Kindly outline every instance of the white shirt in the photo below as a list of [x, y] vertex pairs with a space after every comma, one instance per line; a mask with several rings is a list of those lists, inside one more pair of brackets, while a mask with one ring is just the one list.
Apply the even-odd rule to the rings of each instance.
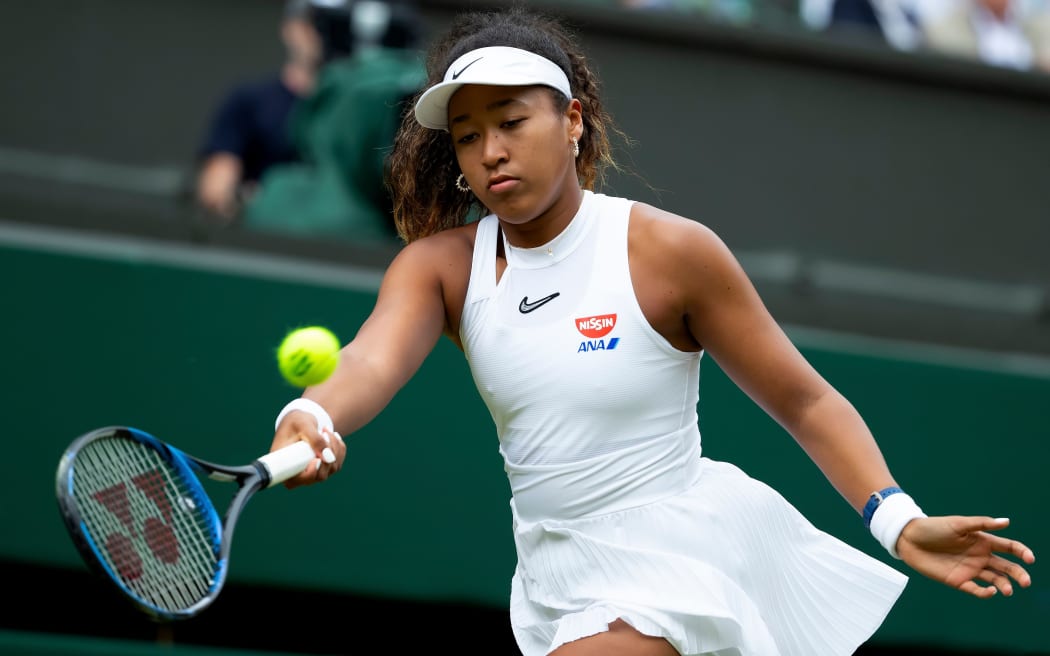
[[974, 9], [971, 19], [977, 38], [979, 57], [987, 64], [1023, 70], [1029, 69], [1033, 62], [1032, 48], [1017, 19], [1016, 13], [1012, 8], [1008, 9], [1004, 20], [1000, 20], [983, 7], [978, 5]]

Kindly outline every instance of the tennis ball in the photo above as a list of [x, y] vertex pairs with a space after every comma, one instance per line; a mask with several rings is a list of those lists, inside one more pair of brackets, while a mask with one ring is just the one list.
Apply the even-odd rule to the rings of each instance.
[[287, 381], [297, 387], [305, 387], [321, 383], [333, 373], [339, 360], [340, 343], [336, 336], [328, 329], [320, 326], [309, 326], [293, 330], [286, 335], [277, 350], [277, 359], [280, 372]]

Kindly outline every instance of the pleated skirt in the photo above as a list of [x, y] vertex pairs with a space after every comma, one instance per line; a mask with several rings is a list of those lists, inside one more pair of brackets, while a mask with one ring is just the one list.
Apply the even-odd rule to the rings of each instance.
[[518, 562], [511, 586], [511, 624], [523, 656], [544, 656], [564, 643], [607, 630], [610, 622], [620, 618], [644, 634], [663, 637], [683, 656], [849, 656], [877, 630], [906, 586], [906, 575], [815, 527], [779, 493], [731, 464], [700, 457], [693, 482], [682, 491], [642, 505], [579, 518], [525, 519], [512, 506]]

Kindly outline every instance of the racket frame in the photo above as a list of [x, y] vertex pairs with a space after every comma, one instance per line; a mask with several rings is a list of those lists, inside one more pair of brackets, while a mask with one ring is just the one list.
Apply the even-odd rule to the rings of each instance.
[[[229, 558], [235, 526], [249, 499], [258, 491], [273, 486], [301, 472], [316, 457], [311, 446], [302, 441], [259, 458], [249, 464], [236, 466], [219, 464], [193, 456], [141, 430], [127, 426], [114, 425], [96, 429], [78, 437], [69, 445], [60, 460], [56, 475], [56, 497], [64, 523], [80, 555], [93, 571], [111, 580], [122, 594], [154, 621], [163, 622], [186, 619], [196, 616], [213, 603], [225, 584], [229, 567]], [[217, 535], [216, 572], [204, 596], [189, 607], [176, 609], [163, 608], [145, 599], [126, 585], [119, 574], [111, 569], [94, 539], [85, 527], [83, 517], [73, 491], [77, 455], [87, 446], [101, 439], [128, 439], [152, 449], [167, 463], [182, 473], [182, 477], [190, 483], [195, 503], [206, 503], [206, 509], [198, 509], [209, 517], [212, 532]], [[201, 476], [217, 481], [234, 483], [238, 486], [224, 513], [220, 516], [211, 497], [201, 481]]]

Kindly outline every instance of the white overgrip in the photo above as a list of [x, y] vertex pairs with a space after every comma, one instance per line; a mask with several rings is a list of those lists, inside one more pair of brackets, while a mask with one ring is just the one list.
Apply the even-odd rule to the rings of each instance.
[[263, 465], [270, 474], [271, 478], [268, 488], [276, 485], [300, 473], [317, 457], [310, 443], [303, 441], [299, 441], [293, 444], [258, 458], [257, 462]]

